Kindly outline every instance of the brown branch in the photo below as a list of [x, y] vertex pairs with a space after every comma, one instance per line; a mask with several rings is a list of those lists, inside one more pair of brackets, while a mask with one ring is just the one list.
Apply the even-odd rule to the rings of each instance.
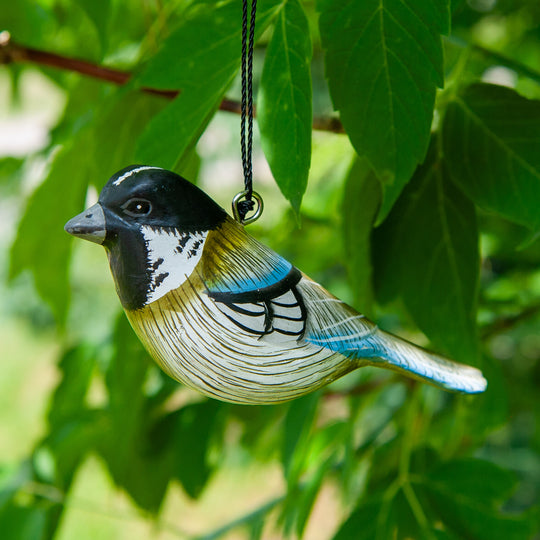
[[[94, 63], [28, 47], [17, 44], [12, 41], [9, 32], [4, 31], [0, 33], [0, 64], [21, 63], [31, 63], [79, 73], [86, 76], [120, 85], [127, 84], [133, 75], [129, 72], [104, 67]], [[315, 117], [313, 121], [313, 130], [326, 131], [336, 133], [344, 133], [344, 129], [338, 118], [329, 116]], [[146, 87], [140, 87], [141, 91], [171, 99], [179, 95], [180, 90], [164, 90]], [[219, 110], [240, 114], [241, 108], [240, 102], [224, 98], [220, 104]]]

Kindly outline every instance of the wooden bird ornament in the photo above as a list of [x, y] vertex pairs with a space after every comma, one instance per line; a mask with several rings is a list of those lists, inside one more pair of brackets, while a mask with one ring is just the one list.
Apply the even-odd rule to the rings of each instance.
[[286, 401], [311, 392], [362, 366], [370, 365], [391, 369], [449, 390], [471, 394], [484, 391], [487, 383], [480, 371], [472, 367], [450, 361], [381, 330], [373, 323], [328, 292], [279, 255], [252, 237], [204, 192], [177, 174], [157, 167], [134, 165], [119, 171], [105, 185], [96, 204], [72, 219], [65, 226], [67, 233], [105, 246], [119, 298], [130, 322], [138, 337], [161, 368], [173, 378], [214, 398], [235, 403], [266, 404]]

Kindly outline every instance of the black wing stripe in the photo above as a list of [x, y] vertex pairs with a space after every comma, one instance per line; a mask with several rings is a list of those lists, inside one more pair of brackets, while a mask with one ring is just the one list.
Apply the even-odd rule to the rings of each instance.
[[222, 311], [223, 315], [224, 315], [232, 322], [240, 328], [245, 331], [256, 335], [262, 336], [268, 333], [266, 330], [257, 330], [253, 328], [244, 325], [226, 313]]
[[246, 304], [248, 305], [255, 306], [263, 308], [259, 311], [252, 311], [244, 308], [235, 303], [223, 303], [232, 310], [241, 314], [252, 316], [258, 316], [265, 315], [266, 311], [263, 306], [259, 304]]
[[304, 328], [303, 328], [298, 331], [291, 331], [278, 328], [274, 328], [274, 331], [281, 334], [285, 335], [294, 336], [301, 336], [304, 332]]
[[272, 300], [272, 303], [277, 306], [282, 307], [291, 308], [300, 306], [301, 305], [297, 302], [290, 304], [278, 302], [274, 300]]
[[304, 319], [302, 316], [298, 317], [291, 317], [283, 315], [274, 314], [273, 318], [276, 319], [281, 319], [291, 321], [303, 321]]

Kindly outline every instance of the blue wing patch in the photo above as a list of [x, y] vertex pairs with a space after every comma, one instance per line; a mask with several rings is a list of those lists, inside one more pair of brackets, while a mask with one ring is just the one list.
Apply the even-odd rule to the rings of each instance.
[[292, 265], [282, 257], [276, 256], [272, 266], [260, 269], [258, 272], [256, 268], [251, 267], [247, 267], [248, 272], [230, 272], [221, 275], [212, 280], [213, 281], [207, 285], [209, 294], [218, 293], [227, 293], [236, 294], [263, 289], [274, 285], [285, 279], [292, 269]]
[[[305, 337], [306, 341], [319, 346], [332, 350], [350, 358], [367, 357], [375, 355], [375, 349], [374, 345], [370, 339], [377, 330], [377, 325], [370, 326], [364, 323], [369, 322], [363, 315], [353, 315], [349, 317], [327, 325], [316, 328], [311, 327], [309, 332]], [[358, 324], [360, 322], [365, 324]]]

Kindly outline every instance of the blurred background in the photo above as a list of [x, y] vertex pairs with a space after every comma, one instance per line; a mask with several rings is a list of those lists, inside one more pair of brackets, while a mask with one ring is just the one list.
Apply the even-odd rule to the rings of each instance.
[[[313, 540], [331, 538], [374, 478], [387, 486], [397, 467], [396, 445], [409, 418], [405, 409], [411, 391], [406, 381], [367, 367], [294, 406], [248, 407], [218, 404], [170, 381], [150, 362], [123, 318], [103, 249], [87, 242], [73, 242], [68, 276], [61, 275], [54, 287], [65, 290], [69, 308], [63, 321], [39, 291], [39, 276], [40, 258], [59, 253], [53, 235], [50, 246], [36, 243], [20, 224], [34, 194], [83, 124], [118, 90], [113, 86], [34, 63], [13, 62], [0, 67], [0, 530], [14, 531], [8, 538], [46, 538], [44, 523], [54, 523], [57, 539], [140, 539], [281, 537], [297, 534]], [[482, 265], [478, 320], [491, 394], [481, 403], [458, 399], [426, 386], [419, 389], [421, 418], [415, 421], [420, 463], [429, 463], [434, 455], [482, 458], [511, 472], [510, 488], [499, 500], [512, 515], [532, 515], [538, 508], [540, 477], [540, 241], [522, 227], [480, 211]], [[272, 247], [337, 296], [370, 314], [383, 329], [398, 333], [424, 346], [428, 344], [399, 299], [383, 305], [359, 297], [350, 274], [343, 218], [344, 189], [355, 155], [346, 136], [314, 131], [310, 178], [299, 216], [295, 214], [274, 183], [255, 132], [254, 182], [265, 201], [265, 213], [249, 232]], [[124, 26], [105, 40], [86, 1], [0, 2], [0, 31], [8, 30], [16, 43], [129, 70], [174, 26], [189, 2], [114, 2], [112, 25]], [[526, 97], [540, 99], [540, 7], [537, 1], [472, 0], [454, 3], [453, 35], [444, 41], [449, 86], [458, 78], [494, 82], [516, 88]], [[181, 170], [228, 210], [232, 196], [242, 189], [238, 115], [217, 112]], [[320, 44], [316, 39], [312, 72], [315, 115], [331, 115]], [[63, 205], [62, 191], [34, 211], [24, 227], [46, 226]], [[107, 177], [94, 178], [79, 208], [93, 201]], [[62, 165], [64, 181], [79, 174], [77, 159], [71, 157]], [[264, 55], [264, 36], [256, 53], [256, 81]], [[84, 173], [90, 175], [88, 161], [102, 159], [89, 144]], [[305, 2], [312, 27], [316, 28], [315, 3]], [[157, 98], [147, 98], [156, 110], [163, 106]], [[238, 98], [238, 80], [227, 94]], [[511, 538], [532, 537], [529, 528]]]

